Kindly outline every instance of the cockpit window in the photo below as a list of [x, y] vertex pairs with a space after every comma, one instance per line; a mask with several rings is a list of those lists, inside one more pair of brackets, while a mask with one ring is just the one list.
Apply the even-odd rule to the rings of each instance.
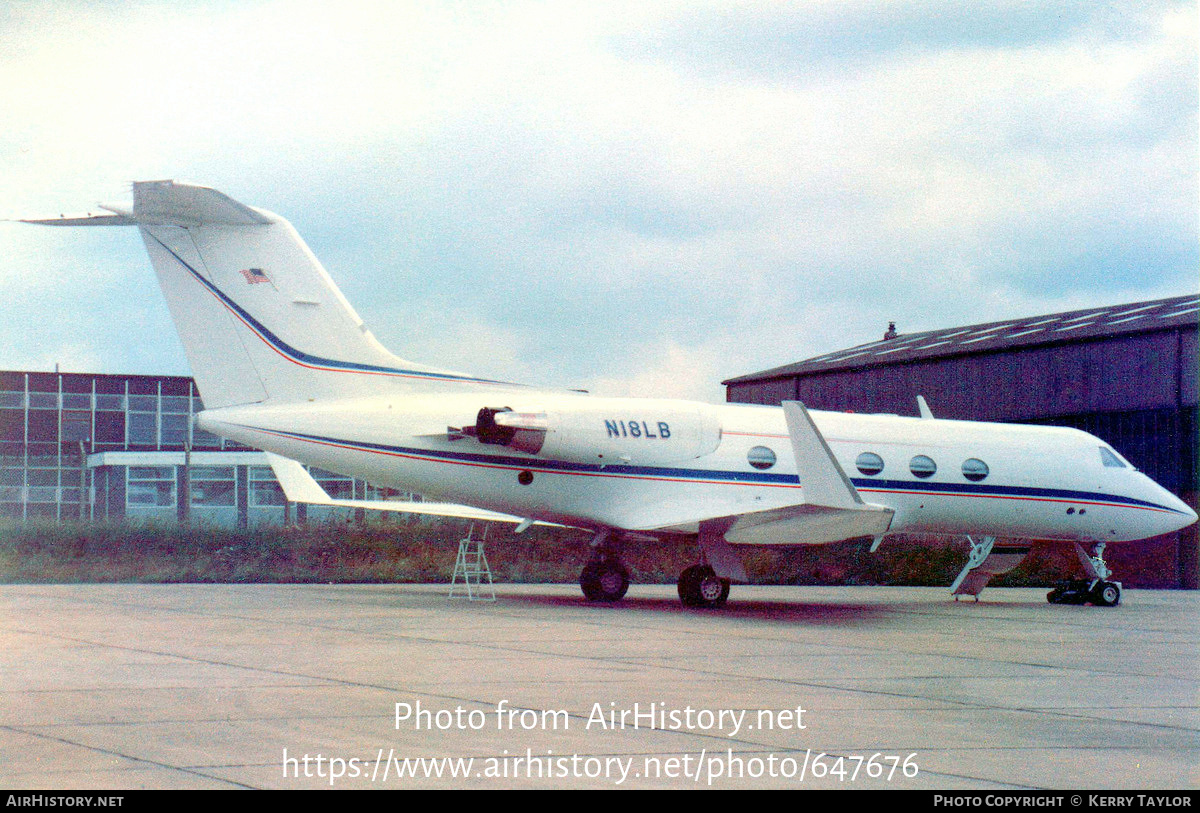
[[1111, 450], [1103, 446], [1098, 448], [1104, 467], [1121, 468], [1127, 468], [1127, 464], [1116, 454]]

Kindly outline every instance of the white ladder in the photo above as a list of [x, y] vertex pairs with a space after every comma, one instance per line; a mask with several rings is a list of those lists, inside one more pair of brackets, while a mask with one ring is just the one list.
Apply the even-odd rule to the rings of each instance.
[[461, 584], [465, 589], [465, 595], [469, 600], [496, 601], [490, 569], [484, 549], [487, 532], [486, 524], [482, 536], [477, 539], [474, 535], [475, 526], [472, 522], [467, 536], [460, 541], [449, 597], [455, 597], [455, 589]]

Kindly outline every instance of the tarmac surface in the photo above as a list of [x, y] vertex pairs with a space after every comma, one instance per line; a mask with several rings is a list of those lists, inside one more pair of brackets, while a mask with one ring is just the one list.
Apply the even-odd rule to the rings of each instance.
[[979, 603], [951, 601], [946, 588], [814, 588], [738, 587], [720, 611], [684, 610], [671, 587], [635, 585], [620, 605], [589, 605], [572, 585], [498, 585], [495, 604], [447, 598], [447, 585], [0, 585], [0, 784], [9, 789], [264, 788], [687, 788], [836, 787], [935, 789], [1195, 789], [1200, 787], [1200, 592], [1133, 590], [1116, 609], [1048, 605], [1041, 589], [988, 589]]

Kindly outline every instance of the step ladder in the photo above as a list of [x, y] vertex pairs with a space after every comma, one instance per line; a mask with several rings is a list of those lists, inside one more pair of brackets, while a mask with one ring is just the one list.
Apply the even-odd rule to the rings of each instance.
[[482, 536], [476, 538], [473, 522], [467, 536], [460, 541], [449, 597], [456, 597], [456, 588], [461, 588], [458, 597], [466, 596], [469, 601], [496, 601], [490, 569], [485, 552], [487, 529], [485, 524]]

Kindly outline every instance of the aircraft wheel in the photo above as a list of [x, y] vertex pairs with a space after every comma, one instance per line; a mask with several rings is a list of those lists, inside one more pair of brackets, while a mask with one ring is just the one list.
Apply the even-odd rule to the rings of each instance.
[[627, 569], [618, 561], [589, 562], [583, 569], [580, 578], [580, 586], [587, 600], [599, 602], [615, 602], [623, 598], [628, 589], [630, 581]]
[[1100, 581], [1095, 585], [1090, 596], [1092, 603], [1098, 606], [1111, 607], [1119, 604], [1121, 595], [1121, 590], [1116, 584], [1104, 581]]
[[724, 604], [728, 597], [730, 589], [729, 581], [718, 577], [713, 569], [706, 565], [695, 565], [684, 570], [679, 577], [678, 586], [679, 596], [685, 607], [715, 608]]

